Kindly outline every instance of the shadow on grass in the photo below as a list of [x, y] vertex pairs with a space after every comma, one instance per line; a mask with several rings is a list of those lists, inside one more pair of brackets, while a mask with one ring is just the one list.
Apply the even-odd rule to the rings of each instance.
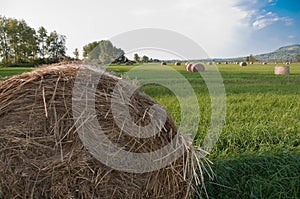
[[[213, 199], [220, 198], [220, 199], [229, 198], [300, 198], [300, 152], [287, 152], [279, 154], [275, 154], [268, 152], [269, 153], [257, 154], [245, 154], [237, 157], [214, 159], [213, 162], [212, 168], [215, 173], [215, 179], [212, 181], [206, 181], [206, 187], [209, 197]], [[195, 199], [200, 197], [194, 197]], [[203, 196], [205, 198], [204, 193]]]

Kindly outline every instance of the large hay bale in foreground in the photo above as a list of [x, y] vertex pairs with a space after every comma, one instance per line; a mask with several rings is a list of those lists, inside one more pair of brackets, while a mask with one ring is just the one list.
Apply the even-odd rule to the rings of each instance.
[[[80, 67], [76, 65], [64, 65], [60, 66], [51, 66], [37, 69], [32, 72], [22, 74], [3, 81], [0, 85], [0, 188], [0, 198], [186, 198], [189, 194], [191, 178], [191, 168], [188, 160], [191, 151], [187, 150], [185, 154], [170, 165], [155, 171], [144, 173], [132, 173], [111, 169], [93, 157], [83, 145], [74, 126], [72, 111], [72, 92], [76, 75]], [[111, 94], [116, 84], [120, 79], [116, 76], [103, 73], [97, 87], [95, 107], [98, 121], [109, 140], [125, 150], [136, 153], [145, 153], [155, 151], [168, 144], [173, 137], [179, 133], [174, 123], [168, 114], [164, 127], [159, 134], [149, 138], [136, 138], [126, 133], [116, 125], [111, 109]], [[130, 113], [137, 125], [144, 126], [149, 123], [150, 118], [149, 107], [157, 103], [138, 89], [131, 98]], [[130, 85], [127, 81], [121, 80]]]
[[290, 67], [288, 66], [275, 66], [274, 73], [274, 74], [279, 75], [286, 75], [290, 74]]

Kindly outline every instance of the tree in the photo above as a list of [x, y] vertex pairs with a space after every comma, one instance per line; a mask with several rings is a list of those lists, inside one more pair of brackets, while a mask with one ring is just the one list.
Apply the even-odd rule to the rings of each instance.
[[140, 62], [140, 58], [138, 54], [136, 52], [134, 55], [134, 59], [136, 62]]
[[299, 62], [300, 62], [300, 54], [299, 54], [295, 56], [296, 61]]
[[42, 59], [44, 59], [47, 54], [47, 43], [46, 45], [48, 35], [47, 34], [47, 30], [43, 27], [42, 26], [38, 29], [37, 33], [38, 33], [37, 37], [38, 35], [39, 49], [39, 53]]
[[46, 41], [48, 52], [49, 57], [55, 61], [58, 61], [60, 57], [64, 57], [66, 52], [66, 47], [65, 45], [66, 37], [62, 35], [59, 35], [56, 31], [52, 31], [54, 32], [51, 32], [49, 36], [48, 36]]
[[73, 53], [75, 57], [76, 60], [80, 59], [79, 58], [79, 53], [78, 48], [75, 48], [75, 49]]
[[255, 62], [256, 60], [256, 59], [251, 53], [249, 57], [248, 55], [245, 60], [247, 62]]
[[96, 41], [88, 44], [83, 47], [83, 57], [88, 60], [94, 62], [104, 64], [109, 64], [114, 62], [117, 60], [123, 60], [125, 57], [122, 56], [125, 54], [123, 50], [119, 48], [117, 48], [108, 40], [103, 40], [101, 41]]
[[[59, 34], [55, 31], [47, 35], [47, 31], [44, 27], [40, 27], [37, 31], [29, 26], [27, 24], [24, 20], [19, 20], [0, 16], [0, 59], [3, 64], [7, 64], [32, 63], [32, 64], [39, 63], [45, 63], [44, 57], [49, 57], [53, 60], [51, 62], [55, 61], [59, 61], [59, 56], [65, 56], [66, 50], [65, 44], [66, 38], [65, 36]], [[39, 59], [42, 58], [42, 61]]]
[[0, 56], [2, 59], [2, 63], [8, 63], [9, 61], [9, 55], [11, 50], [10, 47], [9, 43], [8, 26], [8, 19], [4, 17], [0, 16]]
[[148, 58], [145, 54], [142, 58], [142, 61], [146, 63], [150, 62], [149, 61], [149, 56]]
[[0, 55], [2, 59], [2, 63], [6, 64], [9, 63], [21, 63], [32, 62], [36, 57], [38, 49], [37, 44], [37, 40], [36, 31], [32, 28], [28, 26], [24, 20], [19, 21], [15, 19], [0, 17]]
[[[89, 57], [89, 59], [97, 59], [99, 57], [100, 53], [100, 52], [98, 48], [99, 42], [95, 41], [93, 42], [92, 42], [88, 44], [83, 47], [83, 56], [85, 59]], [[91, 54], [92, 53], [94, 54]]]

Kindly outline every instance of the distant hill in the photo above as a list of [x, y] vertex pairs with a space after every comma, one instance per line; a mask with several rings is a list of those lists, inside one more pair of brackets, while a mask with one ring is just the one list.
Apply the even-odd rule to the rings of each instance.
[[[271, 61], [295, 61], [295, 56], [299, 54], [300, 54], [300, 45], [298, 44], [294, 45], [293, 45], [282, 47], [272, 52], [263, 54], [256, 55], [252, 55], [257, 59], [255, 60], [268, 62]], [[232, 58], [226, 60], [235, 61], [243, 61], [247, 58], [245, 57], [240, 57], [236, 58]]]
[[264, 54], [256, 55], [255, 56], [256, 59], [262, 61], [294, 61], [297, 54], [300, 54], [300, 45], [292, 45], [288, 46], [282, 47], [278, 49], [273, 52]]

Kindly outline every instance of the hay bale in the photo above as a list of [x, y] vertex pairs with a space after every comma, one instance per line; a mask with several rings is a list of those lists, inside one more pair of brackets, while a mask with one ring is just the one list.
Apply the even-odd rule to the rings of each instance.
[[284, 63], [287, 65], [288, 65], [292, 64], [289, 62]]
[[165, 62], [161, 62], [161, 65], [167, 65], [167, 63]]
[[175, 65], [176, 66], [180, 66], [182, 64], [179, 62], [175, 62], [174, 66]]
[[290, 74], [290, 67], [288, 66], [275, 66], [274, 73], [274, 74], [279, 75], [286, 75]]
[[239, 65], [243, 67], [247, 66], [247, 63], [245, 62], [240, 62], [240, 64]]
[[185, 65], [186, 66], [190, 63], [188, 62], [186, 62]]
[[267, 62], [263, 62], [262, 65], [267, 65]]
[[203, 64], [199, 63], [194, 63], [191, 68], [191, 72], [205, 72], [205, 68]]
[[186, 71], [191, 72], [205, 72], [205, 68], [203, 64], [199, 63], [193, 63], [191, 62], [185, 67]]
[[226, 62], [225, 60], [224, 64], [228, 64], [227, 60]]
[[[192, 171], [189, 161], [192, 149], [187, 150], [185, 154], [170, 165], [158, 170], [146, 173], [133, 173], [116, 170], [108, 167], [93, 157], [83, 145], [75, 128], [72, 112], [72, 92], [76, 75], [79, 69], [83, 67], [78, 65], [60, 65], [40, 68], [28, 73], [24, 73], [1, 82], [0, 88], [0, 186], [2, 194], [0, 198], [117, 198], [186, 198], [189, 194]], [[173, 137], [179, 133], [169, 114], [161, 132], [152, 138], [139, 138], [131, 136], [123, 131], [116, 125], [111, 109], [111, 94], [117, 82], [121, 81], [128, 86], [135, 86], [114, 75], [107, 73], [103, 73], [97, 86], [95, 107], [98, 121], [110, 141], [128, 151], [138, 153], [145, 153], [157, 150], [168, 144]], [[131, 99], [130, 113], [137, 125], [144, 126], [149, 123], [151, 115], [148, 111], [151, 106], [157, 103], [138, 89], [133, 95]]]
[[194, 63], [190, 62], [185, 66], [185, 68], [187, 72], [191, 72], [191, 69], [193, 64]]

